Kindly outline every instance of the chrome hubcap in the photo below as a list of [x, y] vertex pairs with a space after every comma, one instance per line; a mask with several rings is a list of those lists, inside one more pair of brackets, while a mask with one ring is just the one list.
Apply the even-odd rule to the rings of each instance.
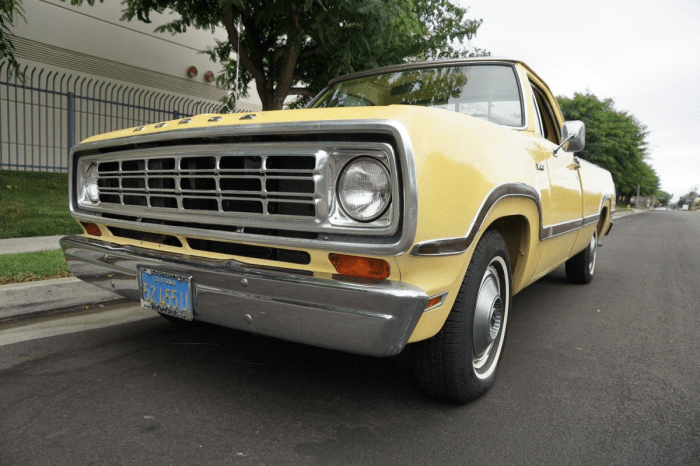
[[593, 275], [595, 268], [596, 264], [597, 248], [597, 231], [592, 237], [589, 246], [589, 264], [588, 266], [590, 275]]
[[491, 264], [485, 272], [481, 282], [474, 313], [473, 332], [473, 347], [474, 353], [473, 366], [477, 372], [481, 369], [487, 370], [493, 360], [494, 348], [502, 329], [504, 318], [504, 305], [501, 293], [501, 284], [498, 270]]

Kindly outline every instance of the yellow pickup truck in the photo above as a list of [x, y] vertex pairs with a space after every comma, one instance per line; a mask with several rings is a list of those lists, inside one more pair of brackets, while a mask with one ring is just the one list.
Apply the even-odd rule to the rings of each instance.
[[431, 395], [462, 404], [482, 395], [494, 384], [504, 345], [513, 295], [564, 263], [569, 281], [587, 284], [594, 276], [598, 242], [610, 230], [615, 194], [610, 173], [574, 155], [584, 147], [584, 124], [565, 120], [550, 90], [528, 66], [515, 60], [479, 58], [397, 65], [358, 73], [333, 80], [306, 109], [223, 115], [204, 115], [122, 130], [89, 138], [72, 149], [70, 160], [70, 211], [86, 232], [60, 241], [72, 272], [81, 279], [134, 300], [172, 320], [197, 320], [311, 345], [375, 356], [390, 356], [410, 347], [419, 386]]

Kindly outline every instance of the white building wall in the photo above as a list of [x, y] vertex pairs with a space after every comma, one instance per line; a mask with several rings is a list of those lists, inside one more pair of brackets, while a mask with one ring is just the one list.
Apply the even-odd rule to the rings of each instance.
[[[120, 21], [123, 5], [115, 0], [90, 5], [75, 6], [56, 0], [24, 0], [26, 22], [18, 21], [12, 30], [16, 36], [68, 50], [181, 78], [186, 80], [205, 84], [204, 75], [207, 70], [217, 71], [207, 56], [198, 52], [214, 44], [214, 39], [226, 40], [220, 31], [200, 31], [193, 28], [183, 35], [172, 35], [152, 32], [156, 27], [175, 17], [174, 14], [153, 14], [151, 25], [136, 21]], [[187, 78], [186, 69], [193, 64], [201, 71], [196, 78]]]
[[[218, 65], [199, 52], [213, 45], [215, 39], [226, 40], [225, 32], [219, 28], [213, 32], [190, 29], [184, 34], [155, 33], [154, 28], [174, 18], [174, 14], [153, 14], [151, 23], [120, 21], [122, 5], [115, 0], [77, 7], [57, 0], [23, 0], [26, 23], [20, 19], [12, 28], [17, 58], [26, 67], [28, 80], [23, 83], [7, 77], [7, 67], [0, 68], [0, 120], [0, 168], [23, 169], [46, 169], [54, 166], [57, 159], [61, 170], [65, 169], [70, 144], [97, 133], [169, 119], [192, 112], [215, 112], [225, 92], [203, 78], [207, 71], [219, 72]], [[76, 96], [73, 107], [74, 130], [68, 135], [68, 92]], [[253, 111], [260, 109], [259, 101], [239, 103], [239, 109]], [[200, 71], [196, 77], [188, 77], [187, 70], [192, 65]], [[167, 111], [146, 111], [140, 107], [153, 107], [157, 104]], [[125, 105], [109, 105], [107, 101]]]

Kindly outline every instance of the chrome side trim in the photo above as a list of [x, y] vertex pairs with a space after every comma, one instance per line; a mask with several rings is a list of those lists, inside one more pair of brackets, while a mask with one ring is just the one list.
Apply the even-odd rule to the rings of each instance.
[[[507, 183], [498, 186], [492, 190], [482, 204], [466, 236], [462, 237], [427, 241], [416, 244], [411, 251], [411, 256], [444, 256], [461, 254], [469, 248], [477, 234], [481, 230], [484, 221], [493, 207], [501, 200], [508, 197], [519, 197], [530, 198], [537, 204], [539, 215], [539, 237], [541, 241], [575, 231], [585, 226], [598, 222], [600, 218], [600, 213], [575, 220], [547, 226], [542, 226], [542, 209], [540, 197], [535, 189], [522, 183]], [[605, 194], [598, 212], [602, 211], [602, 206], [610, 196]]]
[[583, 222], [583, 218], [571, 221], [565, 222], [558, 224], [545, 227], [541, 229], [540, 236], [540, 240], [548, 239], [562, 235], [571, 232], [575, 231], [581, 228]]
[[141, 291], [138, 278], [139, 266], [165, 272], [191, 276], [195, 295], [194, 319], [241, 330], [311, 345], [375, 356], [397, 355], [403, 348], [428, 304], [428, 294], [414, 286], [386, 280], [324, 279], [313, 277], [303, 272], [248, 265], [237, 261], [200, 258], [111, 243], [79, 236], [69, 236], [61, 239], [61, 246], [72, 273], [82, 280], [136, 301], [140, 301]]
[[580, 226], [587, 226], [591, 224], [596, 223], [598, 222], [601, 216], [600, 214], [595, 214], [583, 218], [582, 221], [582, 225]]
[[[268, 124], [257, 124], [198, 128], [176, 129], [154, 134], [130, 135], [125, 137], [81, 144], [73, 147], [70, 154], [69, 184], [70, 212], [75, 219], [91, 222], [103, 222], [98, 215], [91, 215], [76, 204], [75, 184], [76, 180], [76, 153], [97, 154], [101, 149], [136, 144], [156, 143], [164, 140], [173, 141], [192, 138], [211, 138], [270, 135], [299, 135], [345, 133], [356, 133], [387, 134], [393, 137], [396, 144], [399, 173], [403, 195], [400, 209], [401, 229], [391, 238], [373, 238], [356, 232], [351, 235], [336, 236], [336, 232], [330, 230], [315, 240], [247, 234], [210, 230], [205, 233], [207, 238], [244, 242], [254, 244], [316, 249], [379, 255], [399, 255], [409, 250], [416, 234], [418, 197], [415, 164], [410, 136], [402, 123], [392, 120], [339, 121]], [[140, 223], [136, 226], [142, 231], [202, 236], [202, 229], [166, 226]], [[134, 222], [109, 219], [111, 225], [134, 228]], [[269, 226], [265, 221], [250, 226], [265, 228]]]

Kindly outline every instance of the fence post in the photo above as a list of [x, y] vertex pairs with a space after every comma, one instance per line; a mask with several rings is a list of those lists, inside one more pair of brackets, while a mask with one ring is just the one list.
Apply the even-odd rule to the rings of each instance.
[[173, 119], [175, 119], [175, 120], [180, 118], [180, 114], [178, 110], [174, 110], [173, 113]]
[[68, 130], [67, 138], [68, 144], [68, 152], [73, 147], [74, 143], [75, 121], [75, 94], [71, 92], [68, 92], [67, 118]]

